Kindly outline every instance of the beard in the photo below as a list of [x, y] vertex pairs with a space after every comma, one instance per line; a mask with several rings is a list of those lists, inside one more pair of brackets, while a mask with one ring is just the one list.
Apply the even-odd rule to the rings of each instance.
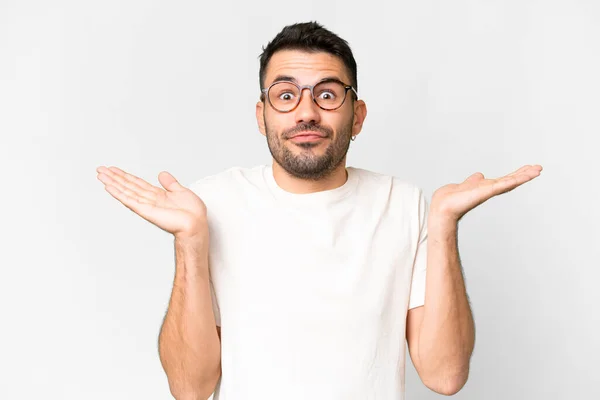
[[[273, 159], [289, 174], [297, 178], [316, 181], [328, 176], [344, 161], [350, 145], [353, 123], [352, 118], [335, 136], [332, 129], [309, 123], [302, 123], [291, 129], [285, 131], [280, 135], [271, 129], [265, 117], [265, 128], [268, 147]], [[297, 155], [285, 143], [294, 133], [302, 131], [314, 131], [322, 133], [330, 142], [322, 155], [316, 154], [313, 149], [324, 144], [320, 142], [314, 143], [308, 142], [290, 144], [302, 149]]]

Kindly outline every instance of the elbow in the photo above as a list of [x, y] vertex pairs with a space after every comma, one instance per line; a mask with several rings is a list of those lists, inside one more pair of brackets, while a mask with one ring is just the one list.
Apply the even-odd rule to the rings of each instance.
[[212, 392], [208, 393], [203, 391], [177, 391], [171, 390], [171, 393], [174, 399], [179, 400], [208, 400], [212, 394]]
[[457, 394], [465, 385], [468, 379], [469, 372], [467, 368], [463, 371], [450, 373], [442, 373], [423, 381], [424, 384], [431, 390], [441, 395], [450, 396]]
[[210, 374], [205, 375], [202, 379], [193, 381], [182, 379], [168, 379], [169, 383], [169, 388], [172, 395], [176, 400], [207, 400], [214, 392], [221, 376], [220, 367], [217, 370]]
[[216, 384], [214, 386], [210, 385], [203, 385], [191, 387], [178, 387], [170, 386], [171, 394], [175, 400], [208, 400], [215, 390]]
[[447, 396], [451, 396], [456, 394], [463, 388], [466, 383], [466, 379], [465, 381], [460, 381], [452, 382], [448, 384], [445, 386], [435, 389], [429, 388], [435, 391], [436, 393]]

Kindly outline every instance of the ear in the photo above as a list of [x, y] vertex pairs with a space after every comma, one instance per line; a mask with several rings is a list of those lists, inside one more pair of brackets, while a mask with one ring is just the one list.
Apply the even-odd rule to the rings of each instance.
[[367, 111], [366, 103], [362, 100], [357, 100], [354, 104], [354, 122], [352, 128], [352, 135], [357, 136], [361, 132], [364, 121], [366, 119]]
[[260, 133], [264, 136], [266, 136], [265, 122], [264, 117], [264, 102], [263, 102], [259, 100], [256, 105], [256, 117], [258, 126]]

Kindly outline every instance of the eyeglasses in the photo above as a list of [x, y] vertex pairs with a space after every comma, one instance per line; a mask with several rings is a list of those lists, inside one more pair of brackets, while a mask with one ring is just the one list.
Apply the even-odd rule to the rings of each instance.
[[335, 110], [341, 107], [345, 101], [348, 90], [352, 90], [358, 100], [358, 93], [353, 87], [335, 79], [326, 79], [314, 85], [306, 85], [302, 86], [290, 81], [276, 81], [267, 88], [261, 90], [261, 97], [266, 95], [271, 106], [276, 110], [283, 113], [289, 112], [295, 109], [301, 100], [302, 91], [309, 88], [313, 102], [322, 109], [330, 111]]

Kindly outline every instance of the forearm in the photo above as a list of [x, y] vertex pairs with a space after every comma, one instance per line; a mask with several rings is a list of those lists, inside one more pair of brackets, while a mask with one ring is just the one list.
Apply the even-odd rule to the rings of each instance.
[[167, 375], [172, 394], [178, 399], [206, 399], [212, 393], [220, 375], [220, 340], [217, 334], [210, 293], [208, 258], [208, 251], [204, 244], [192, 241], [175, 240], [176, 269], [173, 287], [168, 309], [159, 336], [159, 353], [162, 365]]
[[428, 225], [428, 252], [425, 305], [419, 340], [419, 358], [422, 365], [426, 367], [425, 375], [436, 381], [437, 386], [454, 388], [450, 390], [459, 390], [467, 380], [470, 360], [474, 345], [474, 324], [470, 307], [466, 293], [457, 246], [457, 222], [446, 221], [431, 214]]

